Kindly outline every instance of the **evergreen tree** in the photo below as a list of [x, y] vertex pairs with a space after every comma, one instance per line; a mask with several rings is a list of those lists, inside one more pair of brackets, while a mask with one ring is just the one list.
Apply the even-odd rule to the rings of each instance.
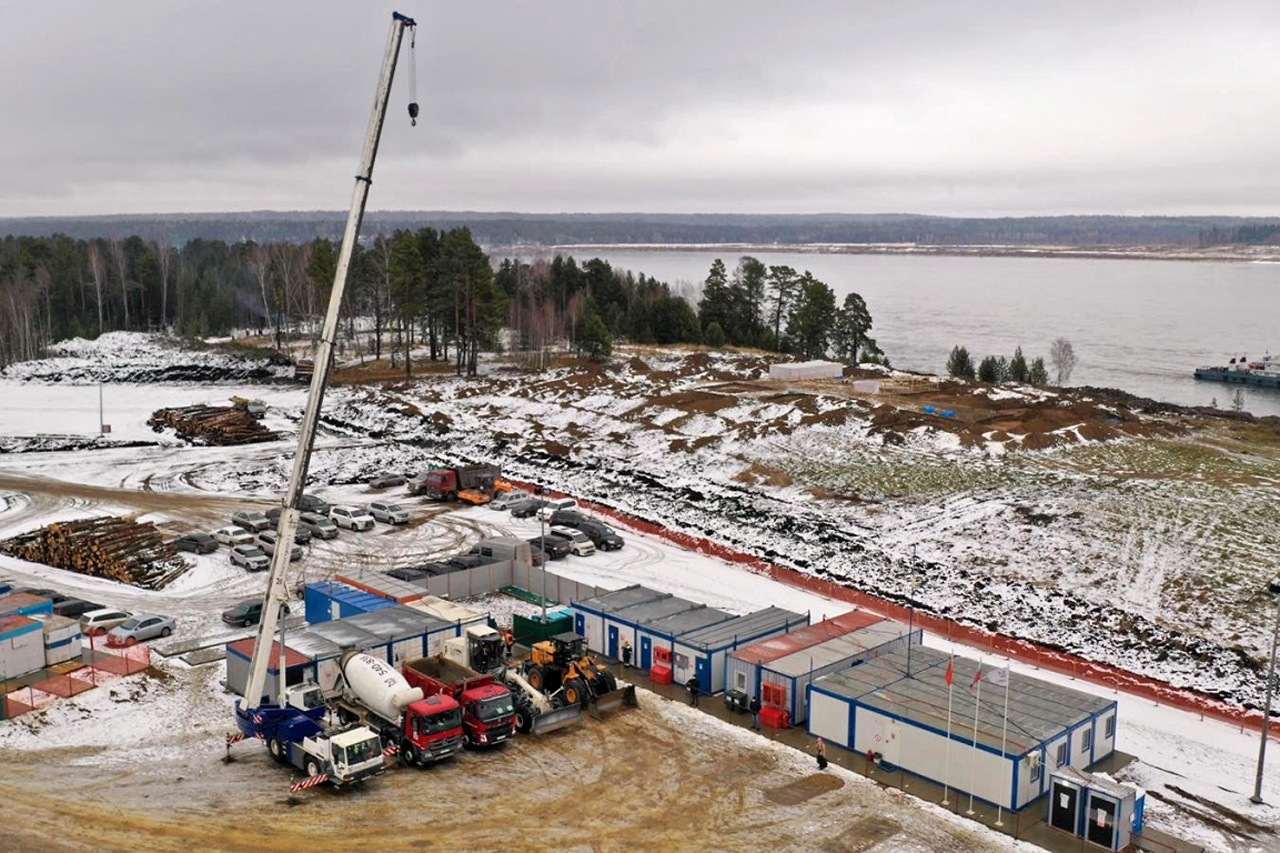
[[1029, 376], [1029, 369], [1027, 363], [1020, 346], [1016, 348], [1013, 358], [1009, 363], [1009, 381], [1017, 383], [1027, 383]]
[[704, 332], [713, 323], [719, 325], [723, 331], [729, 323], [729, 318], [732, 308], [732, 294], [729, 287], [726, 269], [722, 259], [716, 258], [704, 283], [702, 295], [698, 305], [698, 319]]
[[425, 267], [414, 234], [406, 230], [396, 231], [391, 240], [388, 282], [393, 309], [399, 326], [399, 342], [403, 348], [406, 376], [411, 376], [412, 329], [415, 319], [423, 308], [425, 293], [424, 283]]
[[810, 359], [825, 357], [828, 348], [831, 332], [835, 319], [835, 297], [832, 289], [806, 271], [798, 282], [794, 304], [787, 327], [788, 341], [800, 357]]
[[976, 372], [970, 355], [965, 347], [957, 345], [953, 348], [948, 359], [947, 368], [949, 376], [956, 378], [974, 378]]
[[660, 344], [682, 343], [697, 343], [700, 339], [700, 327], [698, 319], [692, 308], [686, 300], [677, 296], [665, 295], [654, 301], [652, 312], [655, 339]]
[[1047, 385], [1049, 381], [1048, 373], [1043, 357], [1037, 357], [1033, 362], [1028, 372], [1028, 381], [1034, 386], [1039, 387], [1043, 387]]
[[734, 323], [738, 326], [739, 336], [734, 342], [741, 345], [756, 345], [760, 343], [767, 274], [767, 267], [756, 258], [749, 256], [742, 256], [735, 273], [736, 288], [740, 296], [738, 303], [740, 307]]
[[842, 309], [837, 312], [832, 331], [832, 346], [838, 358], [849, 364], [858, 364], [860, 351], [865, 356], [870, 356], [880, 353], [875, 341], [867, 335], [872, 326], [872, 320], [864, 300], [859, 294], [851, 293], [846, 296]]
[[994, 384], [999, 382], [999, 370], [997, 359], [993, 356], [987, 356], [980, 362], [977, 373], [977, 378], [983, 382]]
[[587, 315], [577, 338], [577, 344], [580, 351], [592, 361], [599, 362], [607, 360], [612, 352], [612, 337], [600, 315], [594, 311], [590, 311]]
[[772, 300], [772, 312], [773, 316], [772, 331], [773, 336], [772, 345], [775, 350], [782, 351], [781, 335], [782, 331], [782, 321], [790, 308], [797, 288], [798, 277], [794, 269], [788, 266], [770, 266], [766, 283], [768, 292]]
[[703, 335], [703, 340], [706, 345], [717, 349], [723, 347], [726, 342], [726, 336], [724, 331], [719, 324], [713, 321], [706, 328]]

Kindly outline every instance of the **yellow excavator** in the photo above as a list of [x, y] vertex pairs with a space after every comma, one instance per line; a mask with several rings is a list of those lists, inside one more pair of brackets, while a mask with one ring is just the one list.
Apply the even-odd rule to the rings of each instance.
[[530, 660], [526, 663], [523, 675], [535, 689], [549, 693], [562, 690], [566, 704], [587, 707], [595, 714], [624, 706], [636, 707], [637, 703], [634, 685], [627, 685], [620, 690], [616, 677], [602, 664], [590, 657], [585, 648], [585, 639], [576, 633], [566, 632], [536, 643], [532, 646]]

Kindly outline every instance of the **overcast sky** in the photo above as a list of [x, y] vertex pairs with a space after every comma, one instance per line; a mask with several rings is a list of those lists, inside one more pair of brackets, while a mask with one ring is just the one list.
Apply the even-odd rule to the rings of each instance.
[[[1280, 11], [1273, 2], [876, 2], [474, 2], [406, 0], [401, 11], [417, 16], [418, 127], [410, 129], [406, 109], [411, 84], [405, 43], [369, 205], [375, 209], [710, 212], [908, 212], [962, 215], [1090, 213], [1280, 215]], [[393, 5], [376, 2], [212, 2], [0, 0], [0, 216], [275, 209], [346, 209]]]

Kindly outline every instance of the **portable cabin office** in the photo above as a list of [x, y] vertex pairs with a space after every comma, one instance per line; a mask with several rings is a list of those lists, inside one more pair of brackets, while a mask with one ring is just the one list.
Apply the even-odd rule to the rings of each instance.
[[[608, 633], [605, 629], [605, 622], [613, 614], [628, 607], [660, 598], [672, 596], [638, 585], [633, 585], [582, 600], [570, 602], [570, 608], [574, 615], [574, 631], [585, 638], [587, 647], [592, 651], [617, 657], [616, 653], [609, 652]], [[619, 644], [616, 628], [612, 636], [612, 646], [616, 649]]]
[[691, 674], [697, 673], [701, 690], [706, 693], [719, 693], [725, 689], [727, 660], [731, 652], [766, 638], [801, 629], [809, 624], [809, 615], [790, 612], [774, 606], [738, 618], [710, 625], [681, 635], [673, 642], [673, 677], [685, 682]]
[[628, 607], [613, 613], [604, 620], [606, 635], [606, 654], [615, 658], [619, 657], [621, 646], [625, 640], [630, 640], [633, 646], [636, 664], [640, 669], [647, 670], [652, 664], [653, 639], [651, 635], [642, 633], [641, 629], [656, 621], [706, 606], [671, 595], [666, 595], [657, 599]]
[[[700, 605], [694, 608], [648, 622], [637, 626], [636, 635], [640, 652], [637, 663], [644, 669], [653, 665], [653, 649], [664, 648], [672, 650], [673, 676], [683, 682], [698, 671], [695, 662], [687, 656], [676, 656], [675, 651], [676, 644], [682, 636], [703, 629], [736, 621], [739, 617], [719, 609]], [[710, 675], [708, 671], [705, 680], [710, 685]], [[702, 673], [698, 673], [700, 682], [704, 681]]]

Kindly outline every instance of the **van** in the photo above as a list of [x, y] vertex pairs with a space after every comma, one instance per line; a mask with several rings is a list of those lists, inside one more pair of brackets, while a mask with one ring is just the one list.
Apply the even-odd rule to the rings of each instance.
[[469, 550], [471, 554], [503, 561], [511, 561], [523, 566], [529, 565], [532, 559], [530, 544], [524, 540], [500, 537], [483, 540]]
[[596, 552], [595, 545], [587, 535], [576, 529], [567, 527], [553, 526], [548, 533], [554, 536], [569, 540], [573, 553], [578, 556], [589, 556]]
[[571, 498], [551, 499], [542, 507], [537, 512], [537, 516], [540, 520], [549, 521], [554, 513], [558, 511], [571, 510], [578, 510], [578, 505], [577, 501]]

